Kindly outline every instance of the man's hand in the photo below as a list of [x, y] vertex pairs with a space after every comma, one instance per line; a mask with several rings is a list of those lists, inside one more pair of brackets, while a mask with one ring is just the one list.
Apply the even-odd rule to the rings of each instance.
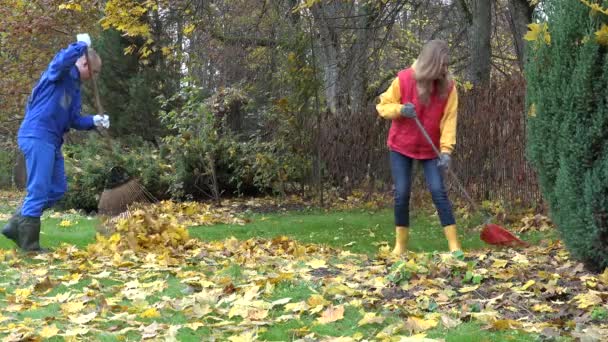
[[450, 154], [446, 153], [441, 153], [441, 154], [439, 157], [438, 163], [437, 165], [441, 168], [447, 171], [449, 168], [451, 162], [451, 158]]
[[86, 43], [87, 47], [91, 47], [91, 39], [88, 33], [83, 33], [81, 34], [77, 34], [77, 41]]
[[413, 119], [414, 118], [417, 116], [415, 109], [415, 106], [411, 103], [408, 102], [401, 106], [400, 116]]
[[106, 129], [110, 127], [110, 123], [109, 116], [105, 114], [103, 115], [94, 115], [93, 117], [94, 125], [97, 127], [101, 127], [106, 128]]

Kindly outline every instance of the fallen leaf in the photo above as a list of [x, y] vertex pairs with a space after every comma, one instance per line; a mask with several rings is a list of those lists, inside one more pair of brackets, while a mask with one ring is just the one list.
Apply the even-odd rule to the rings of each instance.
[[377, 316], [376, 313], [372, 312], [367, 312], [362, 319], [358, 322], [358, 326], [362, 326], [368, 324], [380, 324], [384, 322], [385, 318], [381, 316]]
[[345, 309], [343, 305], [338, 305], [340, 306], [335, 307], [331, 304], [322, 314], [317, 320], [320, 324], [325, 324], [333, 322], [340, 320], [344, 318], [344, 311]]
[[578, 308], [583, 309], [597, 305], [601, 303], [602, 303], [602, 298], [597, 295], [595, 291], [591, 291], [589, 292], [584, 294], [580, 294], [574, 297], [573, 300], [578, 302]]
[[59, 330], [55, 325], [49, 326], [47, 325], [42, 328], [39, 334], [41, 338], [47, 339], [55, 336], [58, 334]]
[[429, 319], [428, 320], [412, 316], [411, 315], [405, 323], [405, 328], [412, 332], [417, 333], [422, 332], [433, 328], [437, 326], [438, 322], [437, 320]]
[[507, 330], [516, 329], [520, 327], [521, 327], [521, 323], [513, 320], [504, 319], [506, 320], [497, 320], [492, 323], [492, 328], [496, 330]]
[[443, 326], [447, 329], [451, 329], [461, 324], [462, 322], [458, 319], [451, 318], [450, 316], [446, 315], [441, 315], [441, 321]]
[[476, 285], [472, 286], [463, 287], [458, 291], [461, 293], [466, 293], [474, 291], [478, 289], [479, 287], [479, 285]]
[[327, 266], [326, 261], [321, 259], [314, 259], [310, 261], [305, 264], [307, 265], [314, 269], [322, 268]]
[[157, 318], [162, 317], [156, 308], [149, 308], [140, 314], [140, 317], [143, 318]]
[[68, 316], [71, 322], [78, 324], [85, 324], [89, 322], [94, 319], [97, 315], [97, 312], [90, 312], [92, 313], [76, 316], [72, 315]]
[[314, 294], [310, 296], [306, 302], [310, 307], [325, 306], [326, 306], [331, 303], [327, 300], [321, 295], [317, 294]]
[[255, 332], [253, 331], [248, 331], [250, 332], [246, 332], [239, 335], [229, 337], [228, 340], [232, 342], [251, 342], [256, 340], [257, 336]]
[[554, 309], [550, 306], [546, 304], [535, 304], [532, 308], [533, 311], [547, 313], [555, 312], [556, 310]]
[[66, 314], [72, 314], [77, 313], [83, 310], [85, 306], [85, 304], [81, 301], [77, 301], [79, 302], [69, 302], [61, 305], [61, 310]]

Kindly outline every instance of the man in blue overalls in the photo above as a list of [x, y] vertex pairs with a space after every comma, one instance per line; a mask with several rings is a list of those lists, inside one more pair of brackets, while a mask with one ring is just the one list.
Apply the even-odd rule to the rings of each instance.
[[81, 81], [91, 79], [93, 75], [99, 73], [101, 68], [101, 59], [91, 47], [91, 40], [88, 34], [78, 34], [76, 42], [59, 52], [50, 63], [33, 90], [26, 107], [25, 116], [18, 132], [18, 144], [25, 157], [27, 174], [27, 194], [21, 206], [1, 231], [5, 236], [13, 241], [24, 251], [43, 251], [39, 242], [41, 222], [40, 218], [44, 210], [51, 207], [62, 198], [67, 189], [67, 182], [64, 170], [64, 161], [61, 149], [63, 142], [63, 135], [71, 128], [79, 130], [90, 130], [96, 127], [109, 127], [109, 116], [103, 115], [80, 116], [81, 98], [80, 89]]

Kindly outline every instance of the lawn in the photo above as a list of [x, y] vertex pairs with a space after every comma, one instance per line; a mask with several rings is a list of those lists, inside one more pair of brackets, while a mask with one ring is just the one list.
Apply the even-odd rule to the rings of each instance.
[[[441, 338], [447, 341], [536, 341], [540, 336], [512, 329], [493, 329], [483, 320], [461, 321], [448, 329], [450, 318], [429, 305], [412, 310], [408, 301], [378, 305], [360, 295], [358, 286], [347, 282], [352, 289], [340, 285], [340, 266], [352, 277], [360, 278], [362, 287], [371, 282], [386, 284], [395, 273], [380, 279], [365, 267], [378, 268], [374, 259], [378, 253], [392, 245], [393, 237], [392, 210], [384, 209], [377, 211], [354, 210], [329, 212], [314, 210], [268, 214], [247, 214], [247, 225], [233, 224], [190, 227], [190, 235], [204, 242], [199, 249], [182, 260], [151, 265], [133, 255], [123, 255], [118, 259], [95, 259], [78, 254], [94, 241], [97, 219], [76, 214], [51, 214], [43, 220], [42, 244], [51, 247], [63, 246], [53, 256], [31, 259], [13, 251], [11, 242], [1, 237], [0, 243], [5, 261], [0, 268], [4, 280], [0, 297], [1, 317], [0, 335], [14, 339], [37, 336], [35, 331], [46, 331], [44, 337], [55, 339], [78, 337], [105, 341], [134, 340], [149, 337], [194, 341], [212, 337], [238, 341], [259, 340], [282, 341], [310, 337], [318, 338], [343, 336], [356, 340], [374, 338], [390, 340], [390, 335], [401, 336], [420, 333], [431, 339]], [[446, 250], [447, 246], [436, 216], [422, 212], [412, 218], [411, 250], [422, 255]], [[485, 247], [473, 229], [480, 220], [462, 221], [461, 237], [465, 251]], [[404, 332], [403, 323], [412, 313], [435, 327], [420, 328], [408, 320]], [[305, 249], [308, 259], [294, 258], [299, 245], [315, 244]], [[533, 243], [547, 237], [537, 233], [523, 237]], [[252, 245], [267, 252], [252, 255]], [[421, 258], [419, 263], [438, 262]]]

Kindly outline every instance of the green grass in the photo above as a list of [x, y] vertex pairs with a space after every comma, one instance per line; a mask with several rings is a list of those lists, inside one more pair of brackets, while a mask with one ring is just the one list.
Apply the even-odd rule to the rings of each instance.
[[[267, 215], [256, 214], [251, 216], [252, 222], [244, 226], [234, 225], [217, 225], [209, 227], [193, 227], [190, 231], [192, 236], [208, 241], [224, 239], [231, 236], [241, 239], [247, 239], [252, 237], [273, 238], [281, 234], [302, 242], [324, 244], [345, 249], [357, 253], [375, 254], [378, 250], [379, 245], [387, 243], [392, 246], [394, 239], [394, 225], [393, 210], [385, 209], [374, 213], [358, 210], [339, 212], [325, 212], [315, 211], [307, 213], [292, 212]], [[412, 217], [412, 226], [410, 230], [410, 238], [409, 249], [416, 252], [446, 251], [448, 246], [438, 219], [435, 215], [419, 214]], [[479, 224], [480, 220], [476, 218], [469, 220], [462, 220], [459, 225], [459, 232], [464, 250], [488, 247], [472, 229]], [[547, 236], [535, 232], [530, 234], [525, 234], [521, 237], [532, 243], [536, 243]]]
[[[355, 253], [375, 254], [381, 245], [393, 245], [394, 235], [393, 212], [389, 208], [376, 212], [357, 210], [334, 212], [315, 211], [268, 214], [253, 214], [248, 217], [252, 222], [244, 226], [236, 225], [219, 225], [208, 227], [193, 227], [189, 230], [192, 236], [206, 241], [221, 240], [233, 236], [239, 239], [258, 238], [272, 238], [283, 234], [301, 242], [324, 244], [349, 250]], [[377, 333], [383, 328], [375, 324], [359, 327], [357, 323], [363, 317], [357, 308], [347, 305], [343, 320], [327, 324], [317, 324], [314, 317], [306, 315], [267, 327], [258, 336], [263, 340], [277, 341], [294, 340], [312, 332], [326, 336], [351, 336], [356, 332]], [[78, 223], [69, 227], [60, 227], [61, 219], [48, 218], [43, 221], [41, 240], [44, 246], [55, 247], [63, 243], [72, 244], [82, 248], [94, 241], [96, 220], [77, 216]], [[439, 327], [427, 332], [428, 338], [443, 338], [447, 341], [539, 341], [537, 336], [515, 331], [494, 332], [482, 329], [480, 323], [468, 322], [449, 330]], [[448, 248], [436, 215], [420, 213], [412, 218], [412, 226], [409, 249], [416, 252], [444, 251]], [[315, 290], [316, 284], [283, 282], [276, 285], [269, 301], [289, 297], [296, 301], [306, 300]], [[465, 250], [487, 247], [479, 238], [479, 234], [469, 229], [480, 223], [478, 219], [460, 220], [460, 235]], [[186, 286], [173, 276], [167, 276], [168, 288], [149, 300], [154, 301], [162, 296], [179, 297]], [[185, 341], [196, 341], [210, 335], [211, 331], [204, 327], [194, 331], [182, 328], [177, 339]], [[55, 305], [22, 313], [20, 317], [44, 318], [53, 316], [59, 308]], [[235, 281], [242, 277], [242, 271], [239, 265], [229, 263], [220, 271]], [[179, 324], [187, 321], [181, 312], [175, 312], [171, 318], [164, 318], [161, 322]], [[542, 238], [552, 238], [538, 233], [523, 235], [528, 242], [535, 243]], [[0, 240], [0, 248], [15, 248], [12, 242], [3, 237]], [[387, 324], [404, 319], [396, 314], [386, 316]], [[273, 309], [270, 315], [276, 317], [287, 314], [280, 309]], [[112, 335], [102, 335], [97, 338], [102, 341], [116, 341]], [[138, 334], [128, 333], [128, 340], [137, 339]], [[83, 282], [73, 288], [80, 288], [88, 284]], [[64, 288], [56, 288], [53, 292], [63, 292]], [[108, 322], [109, 327], [116, 322]], [[12, 289], [7, 287], [7, 293]]]
[[[381, 244], [393, 244], [394, 234], [393, 212], [388, 208], [377, 212], [357, 210], [334, 212], [315, 211], [307, 212], [294, 212], [270, 214], [253, 214], [248, 217], [252, 222], [245, 225], [221, 225], [198, 227], [193, 227], [189, 230], [192, 236], [206, 241], [221, 240], [233, 236], [239, 239], [246, 239], [255, 237], [268, 238], [284, 235], [302, 242], [324, 244], [345, 249], [355, 253], [375, 254]], [[41, 236], [41, 245], [50, 247], [57, 246], [63, 243], [72, 244], [82, 248], [88, 244], [94, 242], [97, 220], [80, 217], [77, 224], [67, 227], [60, 226], [61, 219], [49, 218], [43, 221]], [[411, 224], [409, 249], [415, 252], [447, 251], [447, 243], [443, 235], [443, 231], [436, 216], [427, 214], [413, 215]], [[471, 228], [479, 224], [479, 219], [459, 220], [459, 232], [464, 250], [488, 247]], [[554, 236], [535, 232], [530, 234], [524, 234], [522, 238], [534, 244], [543, 239]], [[2, 236], [0, 240], [0, 248], [6, 249], [15, 247], [12, 242]]]

